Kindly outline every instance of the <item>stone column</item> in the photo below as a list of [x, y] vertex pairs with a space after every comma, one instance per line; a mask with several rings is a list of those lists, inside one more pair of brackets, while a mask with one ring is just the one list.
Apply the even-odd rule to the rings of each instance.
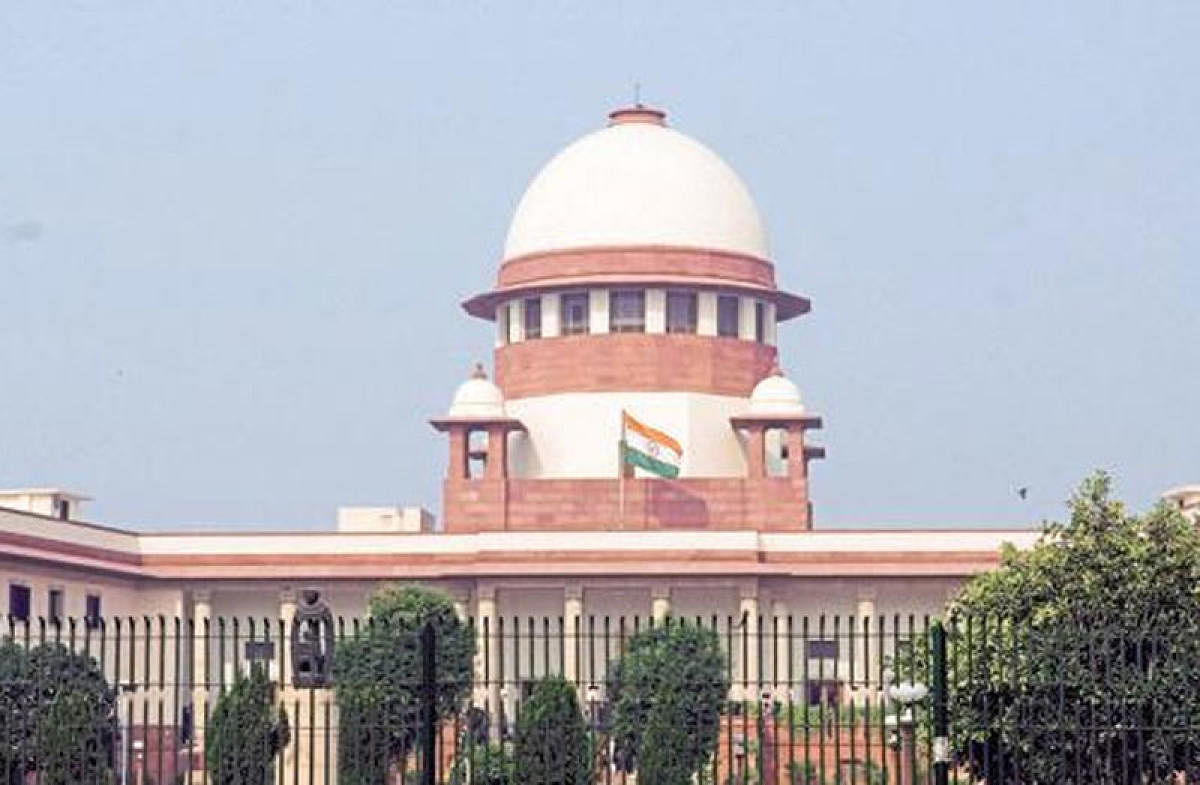
[[758, 632], [759, 612], [758, 594], [759, 590], [757, 580], [740, 586], [739, 618], [741, 626], [735, 641], [741, 666], [734, 675], [734, 682], [739, 691], [739, 700], [756, 702], [761, 671], [760, 641]]
[[476, 689], [475, 702], [477, 707], [486, 709], [489, 713], [490, 736], [494, 742], [500, 739], [502, 715], [500, 700], [502, 676], [499, 672], [501, 659], [500, 654], [499, 616], [497, 611], [496, 588], [491, 584], [479, 584], [476, 589], [476, 640], [475, 677]]
[[[278, 597], [278, 612], [282, 634], [276, 644], [279, 648], [274, 663], [278, 669], [278, 677], [282, 687], [278, 697], [287, 714], [290, 723], [304, 725], [304, 720], [295, 716], [293, 711], [297, 698], [297, 692], [292, 683], [291, 634], [297, 608], [297, 593], [292, 587], [286, 586], [280, 589]], [[293, 777], [297, 767], [297, 752], [303, 745], [305, 761], [311, 754], [307, 742], [307, 735], [292, 728], [293, 740], [284, 750], [283, 755], [284, 778]]]
[[456, 615], [461, 622], [466, 623], [470, 617], [470, 594], [468, 590], [460, 589], [456, 589], [451, 592], [452, 600]]
[[789, 607], [783, 599], [776, 597], [772, 603], [772, 617], [768, 628], [774, 643], [772, 681], [776, 700], [787, 702], [788, 692], [796, 675], [795, 663], [788, 664], [793, 649], [788, 627]]
[[[208, 621], [212, 618], [211, 595], [207, 590], [194, 590], [192, 594], [193, 643], [192, 648], [192, 684], [193, 750], [200, 751], [204, 750], [204, 739], [207, 721], [207, 714], [213, 709], [210, 704], [208, 685], [213, 676], [208, 671], [209, 663]], [[198, 763], [203, 769], [203, 759]]]
[[766, 476], [765, 453], [765, 429], [756, 424], [748, 427], [746, 435], [747, 476], [751, 479], [759, 479]]
[[564, 590], [564, 609], [563, 613], [564, 635], [563, 658], [563, 676], [567, 681], [577, 684], [582, 683], [579, 662], [583, 639], [585, 634], [583, 612], [583, 587], [579, 584], [568, 584]]
[[788, 427], [785, 435], [788, 457], [787, 475], [795, 482], [806, 480], [807, 466], [804, 447], [804, 427], [798, 422], [793, 422]]
[[469, 438], [469, 429], [463, 425], [454, 425], [448, 428], [447, 434], [449, 446], [449, 453], [446, 476], [449, 481], [460, 482], [469, 478], [469, 460], [468, 456], [469, 448], [468, 442]]
[[[879, 620], [876, 613], [876, 593], [873, 588], [863, 587], [858, 590], [856, 606], [856, 614], [854, 619], [856, 644], [861, 644], [860, 662], [855, 664], [856, 677], [865, 692], [872, 691], [878, 696], [887, 686], [880, 684], [879, 664], [881, 661]], [[860, 674], [860, 669], [866, 671]]]
[[670, 586], [665, 584], [657, 584], [651, 587], [651, 617], [655, 625], [660, 625], [665, 622], [667, 618], [671, 613], [671, 597]]
[[[292, 628], [297, 609], [297, 593], [291, 586], [285, 586], [279, 592], [279, 624], [277, 629], [282, 631], [280, 638], [275, 644], [280, 648], [274, 661], [278, 670], [276, 676], [281, 678], [285, 686], [291, 686], [290, 637]], [[275, 630], [271, 630], [273, 639]]]
[[490, 479], [498, 480], [507, 478], [507, 430], [504, 425], [492, 424], [487, 427], [487, 453], [485, 461], [485, 476]]

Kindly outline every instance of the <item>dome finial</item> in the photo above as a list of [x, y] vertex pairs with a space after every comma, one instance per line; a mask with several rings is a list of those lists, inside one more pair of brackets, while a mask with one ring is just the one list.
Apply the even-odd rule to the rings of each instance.
[[470, 378], [486, 380], [488, 376], [485, 370], [482, 362], [476, 362], [472, 373], [471, 374]]

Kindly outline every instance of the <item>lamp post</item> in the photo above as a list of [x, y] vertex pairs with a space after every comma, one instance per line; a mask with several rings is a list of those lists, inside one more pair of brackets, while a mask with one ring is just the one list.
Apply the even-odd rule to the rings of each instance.
[[[599, 697], [599, 686], [593, 682], [587, 685], [585, 692], [585, 698], [588, 708], [588, 716], [589, 718], [588, 727], [592, 745], [595, 746], [595, 740], [599, 731], [596, 708]], [[611, 759], [610, 751], [606, 749], [604, 757], [607, 760]]]
[[760, 773], [760, 783], [777, 783], [776, 764], [776, 729], [774, 693], [767, 688], [761, 693], [760, 700], [759, 725], [759, 757], [758, 766]]
[[[892, 745], [896, 753], [896, 764], [899, 785], [913, 785], [915, 780], [916, 760], [916, 747], [914, 706], [924, 700], [928, 693], [927, 687], [919, 682], [908, 681], [891, 685], [887, 691], [888, 697], [897, 707], [896, 713], [887, 717], [886, 723], [895, 727]], [[890, 682], [894, 677], [888, 672], [884, 677]]]

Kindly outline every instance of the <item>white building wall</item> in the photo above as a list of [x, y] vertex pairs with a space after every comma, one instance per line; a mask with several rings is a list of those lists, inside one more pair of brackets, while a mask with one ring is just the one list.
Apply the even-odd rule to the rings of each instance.
[[695, 393], [649, 392], [643, 393], [567, 393], [507, 400], [507, 412], [524, 423], [529, 431], [511, 441], [510, 469], [515, 477], [540, 478], [615, 478], [617, 474], [616, 455], [621, 426], [620, 415], [622, 408], [640, 420], [673, 436], [683, 445], [681, 476], [744, 477], [746, 468], [745, 451], [728, 418], [745, 412], [749, 404], [745, 398]]
[[666, 289], [646, 289], [645, 294], [645, 332], [651, 334], [662, 334], [666, 332]]
[[558, 293], [549, 293], [541, 295], [542, 336], [546, 338], [556, 337], [560, 335], [560, 297]]
[[508, 339], [510, 343], [516, 343], [523, 340], [524, 327], [523, 314], [523, 301], [519, 299], [515, 299], [508, 303], [509, 314], [508, 319]]
[[739, 307], [739, 339], [752, 341], [756, 340], [755, 327], [755, 298], [747, 296], [741, 296]]
[[603, 334], [609, 332], [609, 293], [607, 289], [591, 289], [589, 293], [589, 332], [593, 334]]
[[697, 305], [697, 334], [708, 336], [716, 336], [718, 325], [717, 315], [718, 309], [718, 293], [709, 291], [698, 292]]

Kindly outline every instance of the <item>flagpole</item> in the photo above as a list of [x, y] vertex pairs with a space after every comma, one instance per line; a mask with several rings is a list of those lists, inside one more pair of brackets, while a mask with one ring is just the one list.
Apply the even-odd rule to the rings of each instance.
[[619, 527], [623, 527], [625, 515], [625, 459], [626, 461], [625, 450], [626, 435], [625, 426], [625, 412], [623, 407], [620, 412], [620, 439], [618, 445], [618, 467]]

